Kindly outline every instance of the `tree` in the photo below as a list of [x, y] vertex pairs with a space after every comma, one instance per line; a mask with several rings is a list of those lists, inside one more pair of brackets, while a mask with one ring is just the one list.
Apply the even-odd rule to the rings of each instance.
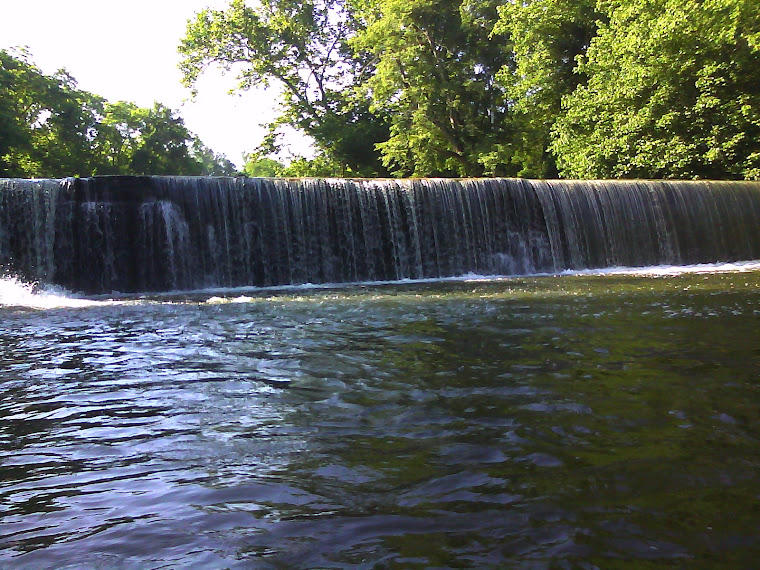
[[562, 174], [569, 177], [728, 178], [760, 178], [760, 5], [754, 0], [609, 0], [604, 3], [609, 15], [609, 22], [601, 26], [579, 68], [590, 79], [564, 98], [565, 113], [555, 125], [553, 147]]
[[232, 162], [228, 160], [224, 154], [217, 153], [205, 146], [199, 138], [193, 136], [191, 153], [195, 160], [200, 163], [200, 174], [206, 176], [234, 176], [239, 174], [238, 170]]
[[298, 157], [294, 158], [282, 171], [281, 176], [287, 177], [337, 178], [356, 177], [361, 177], [362, 175], [352, 170], [345, 165], [338, 162], [325, 154], [318, 154], [312, 158]]
[[586, 52], [604, 14], [596, 9], [597, 0], [528, 0], [521, 2], [508, 2], [498, 6], [499, 19], [494, 28], [495, 32], [511, 37], [516, 65], [503, 68], [496, 78], [506, 89], [515, 106], [518, 141], [515, 145], [514, 161], [521, 165], [520, 176], [543, 177], [557, 177], [555, 158], [549, 150], [552, 128], [562, 112], [561, 100], [587, 81], [586, 75], [578, 71], [578, 62]]
[[32, 63], [28, 52], [22, 49], [14, 52], [0, 51], [0, 175], [20, 177], [29, 176], [56, 176], [64, 172], [71, 174], [85, 174], [93, 165], [93, 156], [90, 149], [103, 99], [76, 88], [76, 81], [63, 69], [50, 76], [46, 76]]
[[202, 165], [192, 154], [194, 137], [185, 126], [183, 120], [170, 109], [156, 102], [152, 109], [139, 109], [140, 121], [140, 132], [137, 138], [138, 144], [134, 150], [130, 163], [131, 173], [138, 174], [169, 175], [169, 174], [196, 175], [202, 174]]
[[143, 124], [142, 119], [143, 113], [136, 104], [123, 101], [108, 103], [104, 106], [103, 116], [99, 124], [94, 146], [96, 151], [100, 157], [100, 164], [96, 174], [110, 174], [131, 173], [132, 158], [139, 144], [139, 138]]
[[281, 176], [285, 167], [282, 163], [270, 158], [258, 158], [254, 155], [246, 155], [246, 162], [243, 168], [243, 174], [249, 177], [276, 177]]
[[319, 150], [331, 160], [368, 175], [384, 172], [374, 144], [387, 137], [388, 127], [383, 117], [369, 112], [369, 102], [353, 89], [372, 68], [372, 61], [349, 49], [348, 40], [354, 34], [357, 22], [345, 0], [264, 0], [254, 8], [247, 7], [243, 0], [232, 0], [225, 11], [206, 9], [188, 23], [187, 32], [179, 48], [183, 57], [181, 67], [186, 85], [193, 86], [202, 72], [213, 64], [229, 71], [238, 70], [239, 90], [276, 84], [283, 90], [281, 116], [269, 126], [271, 132], [256, 153], [261, 157], [279, 150], [277, 135], [279, 126], [289, 125], [313, 137]]
[[31, 104], [24, 96], [23, 85], [34, 78], [35, 70], [24, 58], [25, 54], [16, 54], [16, 58], [3, 49], [0, 53], [0, 176], [6, 177], [22, 175], [23, 166], [19, 162], [17, 149], [30, 149], [32, 136], [28, 118], [31, 113], [25, 109]]
[[373, 102], [372, 111], [391, 118], [390, 139], [379, 144], [386, 165], [400, 175], [480, 176], [486, 174], [514, 174], [511, 149], [514, 136], [511, 108], [504, 89], [494, 80], [498, 71], [513, 65], [510, 46], [494, 27], [498, 2], [489, 0], [380, 0], [363, 6], [360, 12], [367, 26], [351, 41], [354, 49], [372, 54], [377, 60], [377, 70], [363, 83]]
[[0, 50], [0, 177], [42, 177], [87, 176], [98, 174], [163, 174], [192, 175], [211, 174], [226, 175], [234, 173], [234, 167], [224, 156], [216, 155], [185, 127], [183, 120], [173, 111], [157, 102], [150, 110], [128, 102], [109, 103], [101, 97], [78, 89], [75, 79], [63, 69], [48, 77], [33, 64], [27, 50], [11, 52]]
[[101, 159], [97, 174], [180, 175], [233, 175], [236, 168], [222, 155], [216, 155], [185, 127], [183, 119], [171, 109], [157, 102], [150, 108], [141, 108], [133, 103], [121, 101], [114, 103], [106, 103], [103, 116], [97, 127], [97, 133], [94, 142]]

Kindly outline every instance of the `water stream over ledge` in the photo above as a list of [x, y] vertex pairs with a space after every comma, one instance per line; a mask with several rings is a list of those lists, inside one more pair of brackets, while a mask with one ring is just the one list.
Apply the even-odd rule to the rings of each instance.
[[737, 568], [753, 566], [760, 555], [760, 269], [739, 265], [728, 271], [612, 273], [293, 289], [234, 290], [160, 296], [74, 299], [51, 294], [42, 310], [29, 300], [5, 301], [0, 312], [0, 564], [16, 568], [484, 567], [571, 568], [665, 565]]
[[760, 259], [760, 181], [597, 181], [490, 179], [347, 180], [343, 179], [273, 179], [116, 176], [57, 180], [0, 180], [0, 271], [90, 294], [150, 292], [220, 287], [273, 286], [456, 277], [470, 273], [486, 275], [518, 275], [625, 266], [678, 265]]

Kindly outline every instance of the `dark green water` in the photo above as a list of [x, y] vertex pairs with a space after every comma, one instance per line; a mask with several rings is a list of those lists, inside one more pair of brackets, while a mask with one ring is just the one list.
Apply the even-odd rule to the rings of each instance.
[[111, 568], [513, 567], [524, 568], [753, 567], [760, 552], [760, 271], [668, 276], [614, 275], [541, 277], [492, 281], [415, 284], [188, 296], [54, 308], [0, 306], [0, 566]]

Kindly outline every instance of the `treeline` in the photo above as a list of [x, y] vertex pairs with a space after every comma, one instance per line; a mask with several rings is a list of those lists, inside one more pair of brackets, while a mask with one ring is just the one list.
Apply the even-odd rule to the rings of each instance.
[[279, 150], [279, 127], [289, 125], [314, 138], [318, 153], [315, 159], [294, 161], [288, 174], [383, 176], [504, 176], [594, 178], [760, 178], [760, 4], [755, 0], [264, 0], [246, 5], [245, 0], [233, 0], [225, 10], [205, 10], [190, 22], [180, 48], [185, 81], [190, 87], [210, 64], [241, 70], [239, 89], [276, 83], [284, 90], [282, 111], [246, 170], [276, 171], [277, 164], [260, 160]]
[[186, 128], [183, 121], [174, 111], [158, 102], [151, 108], [141, 108], [130, 102], [109, 102], [97, 95], [78, 89], [75, 79], [63, 70], [47, 76], [31, 61], [29, 54], [22, 50], [0, 50], [0, 177], [59, 177], [119, 174], [192, 175], [226, 175], [235, 173], [235, 166], [223, 156], [214, 153]]

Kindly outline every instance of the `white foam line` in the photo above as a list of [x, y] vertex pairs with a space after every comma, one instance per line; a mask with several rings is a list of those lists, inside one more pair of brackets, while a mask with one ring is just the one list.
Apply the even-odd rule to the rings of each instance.
[[561, 275], [633, 275], [659, 277], [664, 276], [675, 276], [685, 274], [709, 274], [743, 272], [755, 271], [760, 270], [760, 260], [723, 263], [699, 264], [680, 266], [655, 266], [631, 268], [627, 267], [616, 267], [600, 269], [575, 270], [562, 272]]
[[471, 273], [455, 277], [336, 283], [286, 285], [262, 287], [247, 286], [230, 288], [216, 287], [192, 290], [134, 294], [115, 293], [88, 297], [79, 297], [59, 287], [47, 286], [38, 289], [32, 284], [22, 282], [15, 278], [0, 278], [0, 306], [11, 306], [41, 309], [88, 307], [129, 303], [172, 302], [198, 302], [187, 299], [194, 296], [209, 296], [205, 303], [249, 302], [253, 299], [246, 294], [312, 291], [396, 285], [410, 285], [453, 282], [475, 283], [480, 282], [494, 282], [517, 279], [556, 277], [621, 275], [649, 277], [667, 277], [688, 274], [709, 274], [756, 271], [760, 270], [760, 260], [678, 266], [620, 267], [578, 270], [568, 270], [557, 273], [545, 273], [518, 275], [483, 275]]
[[[327, 290], [396, 285], [410, 285], [455, 282], [495, 282], [515, 279], [578, 276], [630, 275], [646, 277], [674, 276], [692, 273], [722, 273], [760, 271], [760, 260], [742, 262], [703, 264], [680, 266], [617, 267], [608, 268], [577, 270], [567, 270], [556, 273], [542, 273], [515, 275], [484, 275], [472, 273], [452, 277], [350, 282], [346, 283], [325, 283], [317, 284], [311, 283], [260, 287], [248, 286], [227, 288], [216, 287], [184, 291], [161, 292], [142, 295], [146, 299], [180, 298], [184, 296], [211, 296], [204, 302], [211, 303], [238, 301], [247, 302], [252, 299], [245, 294], [252, 293], [271, 292], [271, 293]], [[237, 298], [229, 299], [234, 294], [241, 295]]]
[[75, 308], [114, 304], [118, 302], [108, 300], [95, 300], [76, 296], [62, 288], [50, 285], [39, 287], [34, 284], [25, 282], [13, 277], [0, 278], [0, 307], [20, 307], [36, 309]]

